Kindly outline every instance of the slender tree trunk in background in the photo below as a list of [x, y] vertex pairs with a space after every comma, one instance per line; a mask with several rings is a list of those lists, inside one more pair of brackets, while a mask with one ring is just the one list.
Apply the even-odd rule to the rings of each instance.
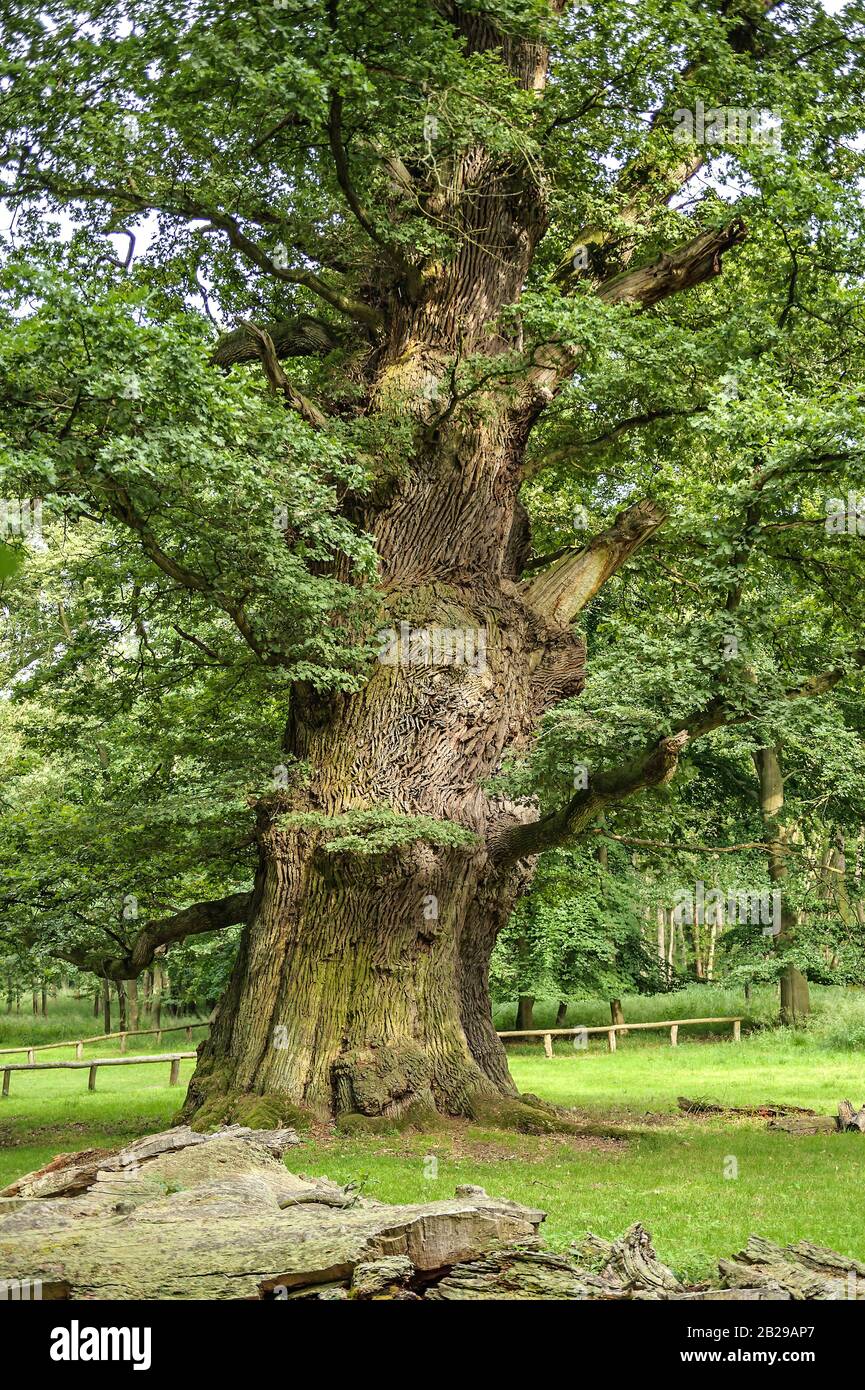
[[694, 960], [694, 972], [696, 980], [702, 980], [704, 977], [704, 971], [702, 953], [702, 945], [700, 927], [695, 914], [692, 926], [692, 940]]
[[151, 968], [144, 972], [143, 981], [143, 989], [142, 1012], [149, 1015], [151, 1011], [152, 1003], [153, 972]]
[[138, 982], [136, 978], [131, 978], [126, 983], [126, 989], [128, 998], [129, 1014], [129, 1027], [130, 1031], [136, 1031], [139, 1027], [139, 1007]]
[[47, 1016], [47, 1005], [48, 995], [46, 986], [43, 984], [41, 991], [41, 1012], [42, 1016]]
[[32, 992], [32, 1012], [34, 1016], [38, 1016], [39, 1012], [39, 998], [38, 991], [34, 989]]
[[116, 988], [118, 1003], [118, 1030], [122, 1032], [127, 1032], [127, 997], [126, 982], [119, 980], [116, 984]]
[[712, 920], [709, 926], [709, 936], [706, 963], [706, 981], [711, 983], [714, 976], [714, 964], [717, 940], [723, 919], [723, 909], [719, 903], [713, 908]]
[[666, 920], [664, 907], [658, 906], [656, 910], [657, 938], [657, 951], [659, 964], [662, 978], [664, 978], [666, 973], [666, 941], [665, 924]]
[[569, 1006], [567, 1000], [561, 1000], [558, 1005], [555, 1023], [556, 1028], [562, 1028], [566, 1026], [567, 1011]]
[[[786, 854], [786, 832], [780, 821], [784, 803], [783, 777], [778, 749], [771, 747], [758, 749], [755, 755], [760, 787], [760, 806], [763, 828], [763, 837], [768, 846], [768, 872], [773, 889], [781, 894], [780, 931], [776, 938], [777, 949], [782, 950], [791, 944], [795, 934], [795, 917], [785, 892], [788, 869]], [[780, 980], [780, 1004], [781, 1022], [796, 1028], [811, 1012], [807, 977], [793, 964], [784, 967]]]
[[534, 996], [524, 995], [519, 997], [517, 1007], [515, 1026], [515, 1030], [530, 1030], [534, 1028], [533, 1012], [535, 1000]]
[[111, 993], [109, 980], [105, 978], [102, 984], [103, 1027], [105, 1033], [111, 1033]]
[[865, 830], [860, 829], [856, 841], [855, 865], [853, 875], [855, 888], [854, 911], [855, 918], [858, 928], [865, 929], [865, 905], [860, 896], [862, 890], [863, 872], [863, 865], [865, 865]]
[[161, 1025], [163, 977], [161, 964], [157, 962], [153, 965], [152, 976], [152, 987], [150, 999], [151, 1005], [151, 1021], [154, 1027], [158, 1029]]
[[93, 1014], [94, 1018], [98, 1017], [100, 1011], [101, 1001], [101, 991], [97, 990], [94, 994]]

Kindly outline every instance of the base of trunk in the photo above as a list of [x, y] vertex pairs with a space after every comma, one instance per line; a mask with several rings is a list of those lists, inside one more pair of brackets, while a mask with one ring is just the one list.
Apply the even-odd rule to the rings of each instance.
[[[197, 1133], [208, 1133], [229, 1125], [237, 1124], [251, 1128], [293, 1126], [303, 1132], [314, 1123], [321, 1123], [321, 1117], [294, 1105], [283, 1096], [276, 1094], [259, 1095], [231, 1093], [209, 1094], [203, 1098], [190, 1092], [183, 1110], [175, 1117], [175, 1124], [185, 1123]], [[585, 1124], [575, 1120], [565, 1112], [533, 1095], [492, 1096], [478, 1092], [472, 1098], [469, 1108], [463, 1117], [489, 1129], [501, 1129], [531, 1135], [569, 1135], [610, 1139], [626, 1139], [628, 1133], [620, 1127], [603, 1124]], [[356, 1112], [343, 1112], [335, 1121], [339, 1133], [350, 1135], [403, 1133], [409, 1131], [433, 1133], [454, 1122], [452, 1118], [432, 1108], [417, 1104], [408, 1107], [399, 1116], [371, 1116]]]
[[785, 1026], [796, 1027], [800, 1026], [810, 1013], [810, 1003], [808, 982], [806, 976], [794, 966], [788, 966], [781, 975], [780, 984], [780, 997], [781, 1021]]

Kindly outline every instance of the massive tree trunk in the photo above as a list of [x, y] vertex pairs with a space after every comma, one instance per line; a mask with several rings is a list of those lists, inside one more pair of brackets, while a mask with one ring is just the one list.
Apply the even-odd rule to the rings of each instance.
[[[486, 795], [482, 784], [498, 769], [504, 749], [525, 741], [535, 722], [531, 653], [538, 624], [500, 569], [508, 528], [500, 526], [498, 554], [488, 552], [489, 530], [474, 529], [472, 542], [484, 575], [471, 574], [469, 540], [462, 570], [457, 559], [447, 580], [424, 579], [424, 570], [391, 579], [387, 599], [393, 627], [410, 622], [412, 635], [437, 628], [464, 632], [479, 658], [471, 662], [381, 661], [361, 694], [322, 701], [308, 692], [297, 692], [286, 737], [286, 752], [312, 769], [310, 781], [259, 809], [260, 870], [239, 958], [190, 1089], [190, 1109], [213, 1097], [239, 1093], [278, 1095], [322, 1113], [399, 1114], [413, 1106], [467, 1116], [481, 1099], [514, 1093], [502, 1047], [492, 1026], [487, 977], [490, 951], [528, 874], [492, 853], [497, 828], [526, 813]], [[377, 828], [356, 824], [356, 843], [330, 849], [334, 836], [351, 828], [346, 813], [383, 805], [401, 818], [394, 844], [362, 850]], [[432, 820], [461, 832], [460, 843], [433, 843], [420, 832]], [[434, 524], [408, 511], [404, 514], [424, 546]], [[397, 535], [392, 555], [412, 554], [403, 535]], [[441, 538], [442, 554], [456, 558], [456, 545]], [[456, 508], [450, 521], [452, 537], [460, 526]]]
[[[497, 800], [485, 789], [507, 755], [526, 749], [546, 708], [583, 688], [584, 648], [570, 622], [609, 577], [664, 520], [650, 501], [633, 505], [608, 530], [528, 582], [520, 582], [530, 545], [526, 513], [519, 500], [527, 439], [537, 417], [574, 371], [577, 349], [552, 343], [537, 355], [501, 311], [518, 302], [548, 216], [545, 188], [528, 163], [474, 147], [455, 155], [429, 201], [438, 224], [453, 228], [455, 250], [417, 272], [385, 244], [352, 188], [335, 98], [328, 129], [337, 175], [349, 207], [381, 256], [380, 337], [367, 359], [365, 388], [370, 411], [404, 416], [408, 444], [400, 469], [388, 464], [373, 495], [348, 506], [354, 519], [374, 538], [380, 559], [380, 596], [390, 637], [360, 692], [323, 696], [303, 686], [294, 689], [284, 745], [287, 764], [306, 771], [258, 809], [259, 870], [236, 966], [190, 1087], [186, 1112], [228, 1117], [237, 1096], [275, 1096], [324, 1114], [399, 1115], [416, 1106], [465, 1116], [493, 1098], [514, 1096], [505, 1056], [492, 1024], [487, 978], [495, 938], [531, 877], [533, 855], [590, 824], [604, 805], [669, 777], [690, 734], [681, 730], [617, 775], [600, 776], [558, 816], [538, 821], [538, 809]], [[630, 272], [627, 254], [598, 291], [606, 301], [648, 305], [719, 273], [721, 253], [745, 235], [739, 220]], [[497, 54], [522, 89], [540, 96], [546, 82], [547, 52], [543, 42], [499, 33], [489, 16], [446, 8], [467, 52]], [[270, 382], [314, 429], [321, 414], [293, 389], [279, 364], [281, 337], [252, 329], [242, 356], [259, 355]], [[474, 359], [479, 365], [469, 391], [460, 399], [459, 365]], [[388, 813], [391, 828], [362, 826], [356, 818], [363, 812]], [[444, 838], [429, 827], [433, 821], [451, 828]]]
[[[525, 517], [518, 500], [523, 450], [533, 412], [534, 386], [520, 394], [490, 392], [475, 416], [450, 419], [440, 399], [431, 407], [423, 385], [442, 381], [441, 344], [460, 335], [464, 351], [489, 349], [488, 319], [518, 291], [520, 275], [503, 276], [499, 255], [487, 282], [472, 258], [445, 269], [412, 319], [399, 315], [391, 348], [380, 365], [375, 390], [420, 413], [418, 454], [386, 504], [360, 518], [377, 540], [386, 624], [381, 653], [360, 693], [326, 696], [295, 688], [283, 747], [290, 764], [309, 771], [259, 808], [259, 875], [235, 971], [190, 1088], [187, 1114], [219, 1097], [250, 1093], [280, 1096], [323, 1113], [400, 1114], [414, 1105], [455, 1114], [477, 1113], [478, 1103], [514, 1094], [503, 1049], [492, 1024], [487, 978], [494, 941], [531, 878], [533, 857], [548, 841], [522, 843], [519, 835], [537, 821], [537, 808], [494, 797], [485, 788], [508, 754], [525, 750], [545, 709], [583, 689], [585, 644], [569, 622], [604, 581], [660, 524], [663, 515], [649, 503], [636, 505], [543, 583], [519, 583], [518, 556], [525, 551]], [[572, 819], [588, 826], [599, 806], [670, 774], [682, 739], [669, 741], [606, 788], [600, 777]], [[500, 220], [485, 230], [525, 269], [528, 249], [541, 224], [530, 197], [521, 205], [509, 184], [502, 194]], [[372, 808], [400, 818], [388, 847], [371, 843], [377, 827], [358, 829], [353, 843], [338, 842]], [[433, 821], [450, 829], [438, 844]]]
[[[308, 784], [284, 797], [283, 818], [262, 807], [258, 882], [237, 965], [191, 1085], [188, 1110], [225, 1093], [277, 1094], [324, 1113], [399, 1114], [414, 1105], [470, 1115], [481, 1098], [513, 1093], [503, 1049], [492, 1028], [486, 981], [489, 953], [527, 875], [494, 854], [495, 837], [526, 814], [496, 801], [482, 789], [508, 752], [526, 746], [552, 684], [560, 697], [581, 688], [584, 648], [563, 623], [548, 624], [518, 586], [516, 558], [525, 547], [525, 520], [518, 501], [523, 451], [536, 409], [536, 386], [485, 391], [468, 412], [450, 398], [454, 358], [481, 352], [492, 359], [515, 348], [495, 324], [501, 310], [518, 299], [546, 218], [544, 199], [531, 173], [477, 149], [460, 158], [450, 214], [461, 223], [461, 248], [410, 294], [395, 294], [369, 396], [379, 407], [411, 417], [416, 445], [402, 478], [357, 517], [376, 540], [389, 641], [361, 693], [323, 698], [299, 688], [292, 701], [284, 751], [312, 770]], [[435, 844], [408, 823], [399, 843], [371, 854], [327, 847], [333, 833], [323, 820], [372, 806], [406, 818], [431, 818], [467, 833], [463, 843]], [[454, 12], [469, 47], [501, 50], [518, 83], [529, 90], [543, 84], [547, 58], [544, 46], [525, 40], [505, 40], [485, 18]]]

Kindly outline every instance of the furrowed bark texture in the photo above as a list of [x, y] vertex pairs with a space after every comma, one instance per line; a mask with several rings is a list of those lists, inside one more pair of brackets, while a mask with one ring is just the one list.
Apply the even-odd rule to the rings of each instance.
[[[463, 401], [454, 394], [454, 364], [471, 357], [490, 359], [489, 381], [522, 350], [500, 312], [518, 301], [548, 217], [544, 191], [528, 167], [476, 146], [460, 156], [427, 201], [431, 214], [458, 231], [456, 252], [395, 286], [380, 311], [384, 329], [366, 368], [369, 409], [401, 409], [411, 421], [414, 443], [404, 469], [358, 508], [355, 519], [375, 538], [391, 645], [361, 692], [323, 697], [301, 687], [293, 695], [284, 751], [311, 770], [308, 783], [259, 815], [259, 874], [236, 968], [189, 1089], [186, 1113], [229, 1120], [237, 1096], [279, 1097], [322, 1114], [393, 1118], [415, 1109], [470, 1116], [491, 1100], [513, 1100], [514, 1088], [491, 1018], [487, 968], [496, 937], [531, 878], [531, 855], [546, 847], [544, 831], [525, 853], [505, 852], [538, 811], [498, 800], [484, 790], [507, 754], [525, 748], [550, 704], [580, 693], [584, 678], [584, 644], [569, 622], [664, 519], [650, 502], [628, 510], [602, 538], [526, 585], [519, 582], [530, 539], [519, 495], [525, 445], [537, 414], [567, 378], [568, 363], [539, 371], [527, 360], [522, 378], [480, 388]], [[738, 223], [618, 278], [606, 298], [645, 306], [718, 273], [721, 253], [744, 235]], [[449, 823], [470, 834], [464, 843], [436, 844], [416, 836], [373, 854], [328, 847], [333, 833], [321, 820], [374, 807]], [[523, 89], [541, 92], [548, 55], [541, 43], [502, 36], [484, 16], [441, 5], [471, 52], [497, 51]], [[315, 319], [304, 319], [269, 328], [270, 357], [328, 350], [331, 340]], [[253, 343], [235, 333], [216, 350], [218, 365], [253, 359]], [[351, 209], [368, 232], [349, 184], [350, 170], [339, 157], [340, 181]], [[330, 135], [339, 154], [339, 106], [332, 109]], [[588, 823], [604, 798], [579, 812]]]

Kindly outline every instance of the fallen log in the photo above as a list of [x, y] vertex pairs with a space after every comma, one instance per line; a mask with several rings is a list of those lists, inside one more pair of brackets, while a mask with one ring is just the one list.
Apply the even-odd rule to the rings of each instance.
[[813, 1116], [816, 1112], [811, 1109], [788, 1104], [768, 1101], [756, 1106], [735, 1106], [723, 1105], [698, 1099], [691, 1099], [681, 1096], [677, 1100], [678, 1108], [689, 1115], [726, 1115], [771, 1118], [790, 1115]]
[[[0, 1192], [0, 1198], [22, 1197], [41, 1198], [69, 1196], [89, 1190], [97, 1181], [111, 1183], [111, 1174], [127, 1177], [149, 1160], [164, 1154], [194, 1147], [211, 1141], [215, 1135], [195, 1132], [187, 1126], [179, 1126], [167, 1131], [145, 1137], [118, 1151], [97, 1149], [57, 1155], [50, 1163], [19, 1178]], [[221, 1135], [242, 1139], [249, 1137], [269, 1148], [279, 1158], [291, 1147], [300, 1143], [295, 1130], [255, 1131], [237, 1124], [221, 1131]]]
[[766, 1102], [758, 1106], [728, 1106], [698, 1099], [691, 1099], [681, 1096], [677, 1100], [679, 1109], [689, 1115], [739, 1116], [765, 1118], [769, 1121], [768, 1128], [796, 1135], [813, 1135], [819, 1133], [838, 1131], [857, 1131], [865, 1134], [865, 1104], [857, 1111], [849, 1100], [844, 1100], [839, 1103], [837, 1116], [821, 1116], [811, 1109], [782, 1103]]
[[819, 1115], [807, 1116], [792, 1115], [768, 1120], [767, 1129], [779, 1131], [798, 1136], [808, 1136], [820, 1133], [833, 1133], [838, 1131], [837, 1118], [831, 1115], [823, 1116]]
[[70, 1162], [56, 1171], [75, 1171], [74, 1190], [61, 1196], [53, 1180], [46, 1191], [44, 1170], [13, 1183], [8, 1214], [0, 1216], [0, 1280], [40, 1280], [55, 1298], [155, 1300], [273, 1298], [330, 1285], [349, 1288], [357, 1265], [393, 1256], [407, 1257], [417, 1278], [441, 1271], [500, 1244], [534, 1237], [545, 1213], [473, 1189], [450, 1200], [399, 1206], [374, 1201], [325, 1178], [308, 1178], [287, 1172], [280, 1154], [298, 1140], [292, 1131], [262, 1132], [233, 1128], [187, 1142], [184, 1131], [155, 1136], [108, 1159], [81, 1191], [83, 1163]]
[[795, 1300], [831, 1301], [848, 1298], [865, 1300], [865, 1265], [830, 1250], [803, 1242], [783, 1247], [756, 1235], [751, 1235], [744, 1250], [732, 1258], [719, 1260], [719, 1269], [724, 1283], [731, 1287], [781, 1287]]
[[865, 1263], [804, 1241], [784, 1248], [753, 1234], [740, 1254], [719, 1262], [719, 1281], [688, 1286], [655, 1253], [648, 1231], [638, 1222], [614, 1242], [591, 1234], [563, 1253], [546, 1250], [537, 1235], [545, 1213], [487, 1194], [478, 1186], [460, 1186], [451, 1200], [404, 1205], [386, 1204], [364, 1196], [358, 1185], [288, 1172], [282, 1156], [299, 1141], [293, 1131], [254, 1131], [235, 1126], [204, 1137], [180, 1127], [100, 1158], [100, 1150], [64, 1156], [11, 1184], [0, 1210], [0, 1280], [42, 1280], [42, 1297], [58, 1299], [286, 1299], [432, 1301], [497, 1300], [823, 1300], [865, 1297]]
[[424, 1295], [434, 1301], [521, 1299], [701, 1301], [767, 1301], [865, 1299], [864, 1265], [839, 1254], [804, 1242], [783, 1248], [752, 1235], [744, 1251], [732, 1259], [719, 1261], [721, 1288], [704, 1284], [686, 1287], [658, 1260], [647, 1232], [638, 1222], [617, 1242], [608, 1242], [591, 1235], [560, 1256], [536, 1247], [493, 1252], [482, 1259], [460, 1263]]

